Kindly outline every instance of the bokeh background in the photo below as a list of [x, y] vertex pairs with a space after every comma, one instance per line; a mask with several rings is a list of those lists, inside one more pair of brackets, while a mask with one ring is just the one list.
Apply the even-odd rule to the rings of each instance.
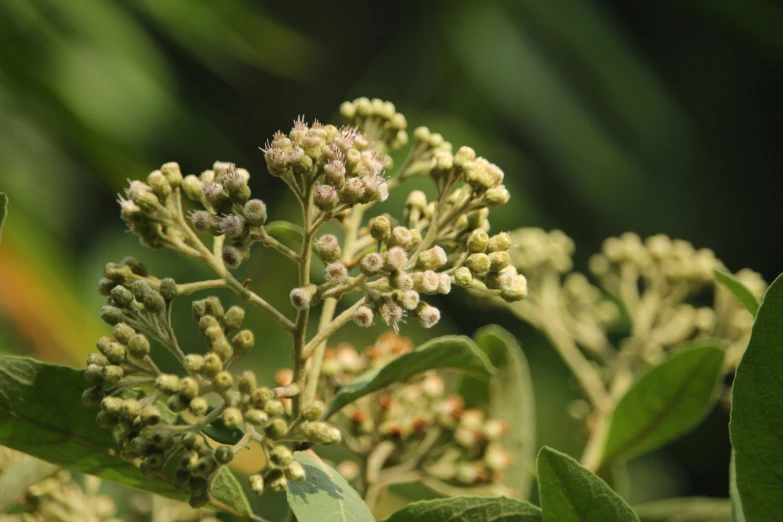
[[[339, 102], [359, 96], [389, 98], [407, 115], [411, 126], [428, 125], [457, 145], [468, 144], [503, 168], [514, 199], [492, 219], [496, 229], [536, 226], [562, 229], [576, 239], [579, 268], [604, 238], [629, 230], [644, 235], [662, 232], [713, 249], [729, 268], [753, 267], [771, 281], [783, 268], [781, 249], [783, 140], [783, 5], [774, 0], [664, 0], [653, 2], [614, 0], [494, 0], [295, 2], [236, 0], [3, 0], [0, 4], [0, 190], [10, 194], [9, 216], [0, 245], [0, 352], [27, 354], [49, 361], [79, 365], [106, 328], [96, 316], [102, 301], [95, 288], [105, 262], [136, 254], [159, 275], [192, 281], [206, 273], [169, 253], [145, 250], [123, 228], [114, 199], [128, 178], [141, 178], [164, 162], [176, 159], [187, 173], [200, 172], [220, 158], [250, 169], [254, 193], [268, 202], [272, 219], [293, 218], [291, 200], [277, 180], [266, 175], [259, 147], [277, 129], [287, 129], [298, 114], [334, 122]], [[726, 496], [729, 447], [726, 412], [719, 409], [697, 431], [669, 447], [632, 463], [630, 500], [636, 502], [674, 495]], [[462, 293], [439, 302], [446, 315], [439, 331], [470, 334], [484, 323], [499, 322], [520, 337], [533, 370], [538, 396], [538, 441], [577, 454], [582, 443], [564, 408], [578, 393], [560, 361], [537, 334], [500, 312], [478, 309]], [[294, 269], [274, 254], [263, 253], [243, 273], [263, 296], [288, 311], [287, 291], [294, 283]], [[283, 335], [259, 313], [250, 318], [266, 340], [248, 364], [269, 375], [288, 358]], [[363, 346], [377, 334], [348, 327], [338, 338]], [[183, 306], [176, 316], [185, 343], [199, 343]], [[422, 341], [426, 334], [411, 325], [402, 332]], [[403, 193], [388, 204], [401, 205]]]

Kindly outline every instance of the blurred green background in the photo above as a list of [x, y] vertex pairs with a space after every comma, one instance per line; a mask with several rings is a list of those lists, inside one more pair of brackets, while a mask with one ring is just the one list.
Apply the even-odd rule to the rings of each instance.
[[[178, 160], [187, 174], [209, 168], [216, 159], [232, 161], [251, 170], [253, 193], [269, 202], [272, 219], [293, 218], [291, 202], [279, 181], [266, 175], [259, 147], [276, 129], [287, 129], [298, 114], [333, 122], [339, 102], [361, 95], [391, 99], [413, 126], [426, 124], [457, 145], [467, 144], [503, 168], [514, 199], [492, 219], [495, 229], [535, 226], [562, 228], [576, 240], [579, 268], [605, 237], [629, 230], [645, 235], [662, 232], [711, 248], [733, 270], [749, 265], [770, 280], [780, 271], [781, 169], [783, 58], [783, 6], [775, 0], [664, 0], [653, 2], [614, 0], [499, 0], [278, 2], [242, 0], [2, 0], [0, 10], [0, 190], [10, 194], [10, 211], [0, 250], [0, 350], [78, 366], [106, 328], [96, 316], [102, 300], [95, 290], [104, 264], [131, 254], [147, 262], [157, 274], [191, 281], [205, 273], [169, 253], [145, 250], [123, 228], [114, 199], [128, 178], [140, 178], [166, 161]], [[728, 455], [727, 414], [720, 409], [694, 435], [630, 465], [632, 502], [686, 494], [726, 496]], [[578, 394], [561, 363], [538, 335], [498, 311], [478, 310], [460, 293], [439, 302], [446, 315], [440, 330], [469, 334], [484, 323], [499, 322], [520, 336], [537, 380], [539, 441], [576, 454], [582, 442], [565, 414], [565, 405]], [[294, 283], [294, 269], [274, 254], [257, 251], [256, 262], [243, 269], [261, 295], [288, 312], [287, 291]], [[266, 341], [249, 364], [269, 374], [288, 360], [284, 336], [259, 313], [250, 317]], [[349, 327], [338, 337], [363, 346], [379, 333]], [[182, 305], [176, 318], [185, 342], [199, 343]], [[426, 334], [408, 325], [402, 331], [420, 341]], [[388, 203], [399, 208], [404, 194]]]

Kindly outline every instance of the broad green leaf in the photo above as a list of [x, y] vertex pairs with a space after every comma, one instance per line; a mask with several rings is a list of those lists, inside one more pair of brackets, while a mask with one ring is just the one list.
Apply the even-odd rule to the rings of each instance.
[[5, 219], [7, 214], [8, 198], [5, 193], [0, 193], [0, 242], [2, 239], [2, 230]]
[[306, 473], [305, 481], [288, 483], [287, 500], [298, 522], [375, 522], [374, 518], [368, 507], [359, 495], [338, 472], [326, 464], [314, 453], [310, 451], [293, 453], [295, 460], [304, 466]]
[[754, 317], [758, 314], [759, 302], [755, 295], [740, 281], [732, 274], [723, 270], [715, 269], [714, 272], [717, 281], [734, 294], [738, 299], [751, 313]]
[[682, 435], [697, 425], [711, 409], [717, 396], [717, 389], [724, 351], [714, 346], [706, 345], [681, 350], [640, 376], [618, 403], [612, 415], [600, 469], [604, 468], [614, 460], [631, 458], [658, 448]]
[[539, 493], [544, 522], [639, 522], [639, 519], [630, 506], [601, 479], [583, 467], [575, 459], [545, 446], [539, 453], [537, 462], [539, 483]]
[[737, 369], [733, 387], [730, 433], [735, 455], [736, 485], [744, 514], [748, 522], [762, 522], [783, 521], [783, 434], [783, 277], [778, 277], [768, 290], [758, 312], [747, 349]]
[[[173, 487], [170, 476], [145, 477], [132, 463], [122, 460], [117, 453], [115, 441], [110, 430], [100, 428], [95, 422], [96, 410], [83, 405], [80, 395], [88, 386], [81, 371], [68, 367], [42, 363], [29, 358], [4, 356], [0, 360], [0, 444], [68, 469], [94, 475], [104, 479], [178, 500], [187, 500], [186, 496]], [[215, 480], [212, 505], [218, 509], [240, 515], [251, 515], [250, 506], [233, 474], [225, 467]]]
[[289, 241], [301, 245], [304, 236], [302, 227], [287, 221], [279, 220], [265, 224], [264, 229], [268, 235], [279, 241]]
[[729, 472], [729, 494], [731, 502], [732, 512], [732, 517], [734, 522], [746, 522], [736, 481], [736, 457], [735, 452], [732, 448]]
[[633, 507], [643, 522], [732, 522], [731, 505], [728, 499], [701, 497], [688, 497], [684, 498], [674, 498], [656, 501], [635, 506]]
[[9, 466], [4, 469], [0, 475], [0, 513], [4, 513], [17, 502], [29, 487], [55, 474], [60, 468], [57, 466], [33, 457], [29, 455], [25, 455], [18, 460], [13, 461]]
[[460, 385], [459, 391], [466, 401], [468, 407], [486, 408], [491, 417], [506, 420], [510, 429], [508, 434], [504, 439], [504, 447], [511, 453], [512, 466], [505, 474], [505, 484], [509, 487], [521, 498], [528, 498], [533, 481], [537, 448], [535, 444], [535, 407], [532, 382], [527, 361], [519, 344], [512, 334], [499, 326], [492, 325], [481, 329], [474, 336], [475, 342], [496, 368], [496, 372], [489, 381], [471, 376], [465, 376]]
[[412, 351], [400, 356], [385, 366], [367, 371], [350, 384], [342, 388], [333, 398], [326, 414], [327, 418], [351, 402], [396, 382], [405, 381], [416, 375], [429, 370], [440, 369], [452, 369], [487, 378], [494, 373], [494, 369], [485, 355], [479, 350], [471, 339], [463, 336], [444, 336], [429, 341]]
[[390, 515], [382, 522], [538, 522], [542, 521], [541, 510], [529, 503], [502, 497], [493, 498], [481, 497], [458, 497], [456, 498], [431, 500], [412, 503]]

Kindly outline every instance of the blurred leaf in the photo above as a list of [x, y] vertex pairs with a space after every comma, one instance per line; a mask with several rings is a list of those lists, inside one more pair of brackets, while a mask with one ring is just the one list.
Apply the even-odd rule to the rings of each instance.
[[494, 373], [494, 369], [489, 361], [470, 338], [462, 336], [445, 336], [429, 341], [410, 352], [403, 354], [384, 366], [366, 371], [355, 380], [342, 388], [333, 398], [324, 417], [329, 417], [346, 405], [366, 395], [381, 389], [393, 383], [405, 381], [418, 374], [431, 370], [448, 368], [487, 378]]
[[747, 349], [738, 366], [733, 386], [730, 433], [735, 455], [736, 484], [744, 515], [749, 522], [770, 522], [783, 520], [783, 476], [780, 471], [783, 467], [783, 399], [783, 381], [781, 377], [783, 373], [783, 277], [779, 276], [768, 289], [758, 312]]
[[583, 467], [575, 459], [545, 446], [538, 455], [539, 492], [544, 522], [639, 522], [639, 518], [620, 496], [616, 493], [601, 479]]
[[0, 243], [2, 240], [2, 231], [3, 225], [7, 215], [8, 199], [7, 195], [4, 193], [0, 193]]
[[288, 241], [296, 243], [299, 247], [303, 240], [303, 231], [302, 227], [293, 223], [286, 221], [278, 220], [265, 224], [264, 227], [265, 231], [272, 237], [280, 241]]
[[359, 495], [338, 472], [326, 464], [316, 455], [312, 451], [306, 452], [294, 452], [294, 459], [305, 467], [306, 479], [300, 482], [288, 482], [287, 500], [298, 522], [323, 522], [331, 519], [346, 522], [374, 522], [375, 520], [368, 507]]
[[[96, 411], [82, 404], [81, 395], [89, 387], [81, 371], [63, 366], [46, 364], [27, 358], [6, 356], [0, 358], [0, 444], [74, 471], [78, 471], [178, 500], [186, 500], [187, 496], [173, 488], [170, 476], [145, 477], [132, 463], [122, 460], [117, 453], [115, 441], [110, 430], [98, 428], [95, 421]], [[216, 509], [240, 515], [250, 515], [249, 504], [236, 479], [227, 468], [223, 468], [214, 483], [212, 504]]]
[[457, 498], [422, 501], [410, 504], [387, 517], [381, 522], [451, 522], [457, 520], [464, 522], [542, 522], [541, 511], [536, 507], [529, 503], [502, 497], [495, 498], [473, 497], [457, 497]]
[[730, 500], [704, 497], [687, 497], [667, 499], [634, 506], [634, 508], [643, 522], [732, 522]]
[[29, 487], [51, 476], [61, 468], [57, 466], [28, 455], [25, 455], [18, 460], [13, 461], [10, 466], [6, 467], [0, 475], [0, 513], [4, 513], [18, 501]]
[[712, 345], [704, 345], [679, 351], [660, 364], [651, 368], [638, 378], [617, 404], [613, 413], [599, 470], [604, 468], [618, 458], [627, 459], [651, 451], [684, 434], [698, 424], [711, 409], [717, 396], [716, 391], [725, 351]]
[[729, 490], [732, 512], [732, 517], [734, 522], [746, 522], [742, 506], [742, 504], [736, 481], [736, 455], [735, 450], [732, 449], [729, 472]]
[[503, 440], [503, 446], [511, 455], [512, 466], [505, 473], [505, 484], [515, 492], [519, 498], [528, 498], [533, 481], [537, 448], [535, 444], [535, 404], [531, 377], [527, 361], [519, 344], [512, 334], [501, 327], [492, 325], [478, 330], [474, 336], [477, 345], [486, 355], [497, 370], [489, 381], [465, 375], [460, 385], [460, 393], [465, 399], [467, 407], [477, 407], [486, 408], [490, 417], [504, 420], [508, 423], [509, 431]]
[[722, 270], [716, 269], [713, 271], [717, 281], [734, 294], [738, 299], [754, 317], [757, 315], [760, 304], [758, 300], [752, 292], [740, 281], [732, 274]]

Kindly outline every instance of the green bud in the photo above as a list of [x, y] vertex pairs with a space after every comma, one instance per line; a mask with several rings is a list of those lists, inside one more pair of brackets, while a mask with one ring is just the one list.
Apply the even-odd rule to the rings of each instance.
[[156, 406], [152, 405], [148, 405], [142, 409], [141, 414], [140, 414], [142, 423], [147, 426], [153, 426], [159, 424], [161, 420], [161, 414], [159, 410]]
[[82, 400], [85, 405], [93, 407], [96, 407], [100, 405], [102, 400], [105, 396], [103, 389], [99, 387], [94, 387], [86, 390], [82, 393]]
[[212, 383], [217, 391], [220, 392], [225, 391], [231, 388], [233, 384], [233, 377], [230, 372], [225, 371], [221, 371], [212, 379]]
[[493, 252], [506, 251], [512, 246], [512, 242], [511, 238], [508, 233], [503, 232], [496, 235], [489, 239], [488, 246], [489, 252]]
[[206, 309], [206, 313], [213, 316], [219, 320], [223, 318], [224, 314], [224, 310], [222, 305], [218, 297], [212, 296], [205, 300]]
[[200, 300], [192, 302], [192, 316], [194, 320], [198, 321], [206, 315], [206, 300]]
[[470, 252], [475, 253], [483, 253], [486, 249], [488, 245], [489, 241], [489, 237], [485, 230], [477, 229], [472, 232], [467, 241], [467, 246]]
[[213, 377], [219, 373], [223, 368], [223, 364], [220, 358], [214, 353], [210, 353], [204, 356], [204, 361], [201, 373], [209, 377]]
[[191, 400], [199, 395], [199, 385], [197, 380], [191, 377], [186, 377], [179, 380], [178, 385], [178, 393], [186, 400]]
[[168, 399], [167, 404], [168, 408], [174, 412], [177, 413], [184, 411], [188, 406], [188, 401], [183, 398], [179, 395], [173, 395]]
[[225, 335], [223, 329], [219, 326], [212, 326], [207, 328], [204, 335], [210, 344], [214, 344], [216, 342], [220, 339], [224, 339]]
[[191, 373], [197, 373], [201, 371], [203, 367], [204, 363], [204, 356], [197, 354], [188, 354], [185, 358], [184, 362], [184, 366], [187, 371]]
[[109, 429], [113, 428], [118, 425], [118, 417], [115, 415], [111, 415], [101, 410], [96, 417], [96, 421], [100, 427], [105, 429]]
[[230, 446], [223, 446], [215, 449], [215, 458], [219, 464], [223, 464], [224, 465], [229, 463], [233, 460], [234, 454]]
[[149, 291], [144, 298], [144, 304], [145, 310], [151, 313], [160, 313], [164, 310], [166, 305], [165, 301], [163, 297], [159, 292], [155, 291]]
[[232, 344], [234, 348], [238, 353], [243, 354], [247, 353], [253, 348], [254, 344], [254, 336], [252, 331], [246, 329], [239, 332], [234, 336], [232, 340]]
[[112, 326], [113, 326], [123, 321], [124, 318], [122, 310], [116, 307], [107, 305], [103, 307], [100, 312], [100, 316], [103, 321]]
[[256, 388], [256, 376], [252, 371], [248, 370], [243, 373], [238, 379], [238, 387], [240, 392], [244, 394], [251, 394]]
[[383, 215], [373, 218], [369, 223], [370, 233], [373, 238], [378, 241], [384, 241], [388, 240], [391, 234], [391, 223], [388, 217]]
[[233, 349], [232, 347], [225, 338], [220, 338], [211, 345], [212, 352], [216, 354], [222, 361], [226, 361], [230, 359], [233, 354]]
[[127, 345], [130, 340], [136, 333], [134, 329], [128, 325], [124, 323], [119, 323], [113, 327], [113, 334], [115, 338], [121, 343]]
[[488, 256], [482, 253], [474, 253], [469, 256], [466, 261], [466, 265], [474, 275], [483, 275], [489, 273], [491, 267], [491, 263]]
[[174, 279], [170, 278], [166, 278], [161, 280], [160, 287], [160, 293], [165, 300], [169, 302], [175, 299], [178, 294], [178, 290], [177, 285]]
[[175, 189], [180, 187], [183, 179], [179, 164], [175, 162], [167, 162], [161, 166], [160, 170], [171, 187]]
[[510, 194], [503, 184], [490, 188], [485, 192], [485, 200], [489, 208], [495, 208], [507, 204], [510, 200]]
[[272, 440], [278, 440], [282, 438], [286, 433], [288, 429], [288, 425], [283, 419], [279, 418], [275, 418], [267, 424], [267, 425], [264, 429], [266, 436]]
[[180, 456], [178, 460], [178, 465], [179, 469], [186, 470], [191, 470], [195, 468], [198, 462], [199, 458], [199, 454], [195, 451], [185, 450]]
[[108, 297], [111, 291], [116, 285], [116, 283], [106, 278], [103, 278], [99, 281], [98, 288], [100, 295]]
[[194, 469], [194, 474], [204, 477], [209, 477], [217, 468], [217, 463], [214, 457], [206, 456], [199, 459]]
[[264, 408], [267, 403], [274, 397], [273, 393], [267, 387], [261, 387], [254, 390], [251, 395], [250, 401], [254, 408]]
[[436, 270], [444, 266], [447, 262], [447, 255], [441, 246], [436, 246], [432, 248], [421, 252], [418, 261], [418, 265], [424, 270]]
[[102, 354], [98, 353], [92, 353], [87, 356], [86, 364], [89, 365], [94, 364], [102, 367], [107, 365], [108, 361]]
[[185, 434], [182, 438], [182, 443], [185, 448], [194, 451], [198, 451], [204, 447], [204, 441], [202, 437], [196, 433], [190, 432]]
[[267, 422], [269, 418], [267, 414], [263, 411], [256, 409], [251, 409], [244, 411], [244, 417], [245, 421], [252, 425], [257, 426], [263, 425]]
[[471, 271], [468, 267], [463, 266], [456, 270], [455, 275], [455, 281], [460, 287], [467, 288], [471, 286], [473, 281], [473, 277]]
[[280, 493], [287, 492], [287, 480], [284, 475], [273, 479], [268, 480], [268, 485], [270, 490]]
[[210, 499], [208, 492], [201, 492], [197, 494], [191, 492], [188, 502], [191, 508], [197, 509], [202, 507], [209, 503]]
[[245, 310], [240, 307], [236, 306], [232, 306], [226, 313], [223, 319], [223, 322], [227, 329], [232, 330], [236, 330], [240, 328], [245, 317]]
[[463, 167], [465, 163], [475, 160], [476, 156], [475, 152], [472, 148], [465, 146], [461, 146], [456, 152], [454, 156], [454, 165], [459, 168]]
[[197, 176], [190, 174], [192, 175], [185, 176], [182, 182], [182, 188], [185, 195], [192, 201], [199, 203], [202, 197], [203, 192], [202, 192], [204, 184]]
[[190, 401], [188, 408], [194, 415], [198, 416], [202, 416], [206, 414], [208, 410], [209, 406], [208, 402], [205, 398], [201, 397], [196, 397]]
[[133, 399], [125, 399], [122, 403], [120, 407], [120, 418], [124, 420], [129, 421], [134, 419], [140, 415], [141, 411], [141, 405], [137, 400]]
[[290, 465], [293, 461], [293, 454], [289, 448], [283, 445], [278, 445], [274, 447], [270, 453], [270, 459], [275, 466], [282, 467], [286, 467]]
[[271, 417], [277, 417], [282, 416], [285, 412], [284, 406], [281, 401], [275, 400], [270, 400], [266, 402], [263, 408], [266, 413]]
[[249, 477], [249, 481], [251, 490], [254, 494], [259, 495], [263, 494], [264, 488], [264, 481], [263, 476], [259, 474], [256, 474]]
[[318, 421], [308, 422], [302, 424], [300, 429], [305, 436], [309, 441], [326, 445], [339, 443], [342, 439], [340, 431], [335, 427], [324, 422]]
[[488, 256], [490, 263], [490, 271], [495, 273], [499, 272], [505, 268], [510, 265], [510, 258], [509, 254], [507, 250], [502, 250], [500, 251], [495, 251], [491, 252]]
[[148, 175], [147, 181], [153, 192], [163, 204], [172, 192], [172, 188], [161, 171], [157, 170]]
[[133, 275], [131, 268], [123, 264], [111, 263], [107, 263], [104, 269], [104, 277], [116, 284], [123, 284], [127, 279]]
[[116, 397], [108, 396], [103, 399], [100, 404], [101, 410], [105, 412], [110, 415], [119, 416], [123, 403], [123, 399]]
[[209, 315], [205, 315], [200, 318], [199, 323], [199, 328], [202, 334], [206, 334], [207, 330], [214, 327], [216, 328], [220, 328], [219, 321], [213, 316]]
[[182, 492], [187, 491], [189, 487], [189, 483], [191, 476], [190, 472], [184, 469], [179, 469], [174, 473], [173, 480], [173, 485], [177, 490]]
[[164, 459], [162, 455], [158, 453], [154, 453], [146, 458], [140, 465], [140, 470], [142, 474], [148, 477], [153, 476], [157, 474], [162, 470], [164, 463]]
[[104, 346], [103, 354], [111, 364], [118, 365], [125, 361], [126, 353], [126, 349], [122, 344], [115, 342], [111, 342]]
[[155, 384], [157, 389], [161, 392], [170, 395], [175, 394], [179, 390], [180, 382], [179, 378], [175, 375], [169, 374], [163, 374], [158, 376]]
[[324, 234], [317, 240], [316, 245], [319, 257], [327, 263], [330, 263], [338, 260], [341, 255], [341, 247], [336, 236], [332, 234]]
[[117, 306], [121, 308], [127, 308], [132, 304], [134, 300], [134, 296], [128, 289], [121, 285], [117, 285], [112, 289], [110, 294], [113, 303]]
[[147, 294], [152, 291], [150, 285], [144, 280], [137, 280], [130, 285], [130, 289], [137, 301], [142, 302]]
[[137, 359], [143, 359], [150, 353], [150, 344], [148, 339], [142, 334], [133, 335], [128, 342], [128, 350], [133, 357]]
[[85, 379], [90, 383], [94, 385], [99, 386], [104, 383], [103, 371], [103, 367], [96, 364], [89, 364], [84, 373]]
[[136, 258], [132, 256], [128, 256], [122, 259], [122, 264], [130, 268], [132, 273], [141, 277], [147, 277], [149, 273], [148, 269], [145, 264]]
[[319, 419], [325, 411], [325, 405], [320, 401], [314, 401], [307, 404], [302, 410], [302, 415], [305, 420], [312, 421]]
[[103, 368], [103, 377], [104, 385], [109, 388], [115, 386], [121, 381], [124, 376], [124, 371], [121, 366], [113, 365], [109, 365]]
[[294, 461], [287, 466], [284, 471], [287, 479], [293, 482], [300, 482], [306, 479], [306, 473], [304, 467], [298, 462]]
[[229, 428], [235, 428], [240, 426], [243, 419], [242, 414], [240, 410], [236, 408], [227, 408], [223, 414], [223, 420], [225, 424]]
[[258, 199], [254, 199], [246, 202], [243, 209], [243, 214], [246, 221], [250, 226], [260, 226], [264, 225], [267, 219], [267, 208], [264, 202]]

